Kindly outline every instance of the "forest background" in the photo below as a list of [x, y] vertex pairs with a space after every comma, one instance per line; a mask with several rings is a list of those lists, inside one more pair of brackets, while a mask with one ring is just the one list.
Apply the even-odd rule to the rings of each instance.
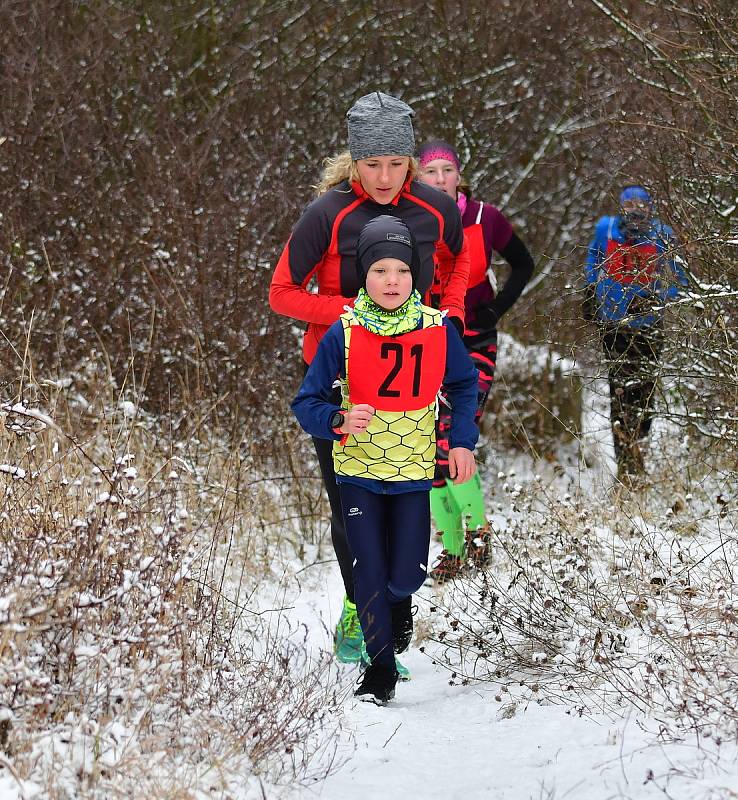
[[[416, 111], [417, 140], [443, 136], [459, 147], [466, 179], [478, 196], [502, 208], [536, 256], [538, 278], [505, 324], [527, 342], [551, 341], [567, 352], [583, 335], [575, 293], [595, 218], [613, 211], [623, 181], [645, 181], [657, 199], [659, 213], [678, 233], [685, 259], [703, 283], [718, 284], [733, 265], [736, 202], [735, 13], [732, 2], [643, 2], [607, 4], [598, 0], [536, 3], [51, 2], [2, 5], [2, 78], [0, 203], [5, 274], [1, 310], [4, 334], [15, 344], [32, 329], [36, 364], [60, 373], [105, 356], [119, 384], [131, 370], [145, 402], [169, 409], [217, 396], [219, 408], [239, 408], [233, 416], [255, 454], [272, 434], [266, 421], [283, 412], [300, 367], [292, 325], [270, 313], [266, 300], [271, 270], [320, 173], [323, 159], [346, 146], [345, 112], [359, 95], [377, 88], [402, 96]], [[10, 347], [3, 347], [3, 372], [7, 380], [20, 366]]]
[[[675, 252], [689, 267], [690, 289], [669, 312], [662, 378], [671, 387], [662, 409], [682, 447], [680, 460], [663, 465], [662, 486], [687, 474], [719, 476], [711, 508], [721, 520], [735, 505], [738, 387], [736, 342], [738, 121], [738, 13], [732, 0], [556, 0], [552, 2], [370, 2], [155, 0], [88, 2], [5, 0], [0, 6], [0, 258], [0, 359], [4, 424], [2, 542], [4, 704], [0, 710], [0, 746], [32, 775], [30, 741], [71, 713], [83, 730], [69, 692], [113, 718], [110, 687], [102, 697], [91, 666], [107, 642], [118, 655], [107, 667], [110, 685], [129, 686], [134, 670], [143, 695], [124, 693], [136, 709], [149, 686], [132, 665], [143, 658], [173, 665], [166, 696], [180, 715], [191, 713], [184, 699], [194, 684], [218, 707], [224, 658], [241, 663], [229, 649], [235, 622], [220, 595], [229, 561], [219, 548], [239, 547], [258, 571], [284, 546], [284, 528], [293, 525], [295, 551], [321, 539], [320, 483], [287, 407], [301, 376], [300, 326], [269, 312], [267, 297], [271, 272], [297, 218], [313, 196], [323, 158], [346, 148], [345, 112], [358, 97], [377, 88], [400, 97], [414, 108], [417, 141], [439, 135], [457, 146], [473, 194], [502, 208], [534, 255], [537, 275], [500, 328], [553, 356], [597, 364], [596, 332], [580, 316], [582, 266], [596, 217], [613, 212], [623, 182], [642, 181], [653, 192], [659, 216], [677, 231]], [[560, 378], [530, 378], [524, 372], [515, 400], [518, 418], [539, 418], [535, 431], [512, 425], [511, 445], [552, 452], [562, 431], [539, 422], [557, 416], [555, 392], [569, 392]], [[306, 711], [258, 736], [259, 681], [247, 670], [249, 712], [231, 727], [233, 738], [247, 737], [249, 759], [305, 740]], [[158, 610], [144, 631], [132, 622], [152, 602]], [[111, 596], [124, 606], [114, 611], [102, 601]], [[313, 710], [326, 706], [317, 686]], [[577, 438], [576, 422], [568, 421], [565, 434]], [[270, 657], [285, 656], [276, 643]]]

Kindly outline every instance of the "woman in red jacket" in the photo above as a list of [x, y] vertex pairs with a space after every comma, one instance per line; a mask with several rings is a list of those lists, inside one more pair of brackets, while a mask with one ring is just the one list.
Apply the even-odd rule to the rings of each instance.
[[[413, 157], [415, 146], [411, 108], [401, 100], [377, 91], [361, 97], [347, 113], [349, 150], [328, 161], [317, 199], [310, 204], [297, 223], [275, 269], [270, 288], [270, 306], [276, 312], [308, 323], [302, 347], [305, 364], [310, 365], [322, 336], [352, 302], [360, 288], [355, 265], [358, 236], [366, 222], [387, 213], [402, 220], [414, 236], [421, 261], [416, 287], [427, 303], [446, 311], [459, 332], [463, 333], [464, 301], [469, 271], [469, 260], [459, 211], [455, 201], [416, 180], [417, 164]], [[331, 508], [331, 537], [343, 578], [346, 597], [336, 632], [336, 655], [340, 661], [353, 662], [361, 660], [361, 630], [355, 608], [350, 556], [332, 461], [330, 440], [313, 439]], [[307, 289], [312, 279], [316, 284], [316, 293]]]
[[[454, 148], [443, 140], [432, 140], [421, 146], [418, 156], [421, 180], [452, 198], [460, 210], [470, 258], [469, 282], [465, 297], [465, 328], [464, 343], [479, 373], [479, 399], [476, 420], [480, 420], [494, 377], [497, 347], [497, 322], [519, 297], [534, 271], [533, 259], [507, 219], [496, 207], [473, 198], [470, 190], [462, 182], [460, 159]], [[441, 533], [444, 549], [430, 575], [439, 583], [459, 575], [465, 556], [480, 565], [487, 559], [488, 537], [482, 488], [479, 476], [463, 485], [454, 485], [448, 474], [448, 435], [450, 416], [442, 408], [438, 421], [437, 444], [437, 464], [431, 499], [433, 517]], [[490, 263], [495, 250], [510, 264], [510, 276], [499, 293]]]

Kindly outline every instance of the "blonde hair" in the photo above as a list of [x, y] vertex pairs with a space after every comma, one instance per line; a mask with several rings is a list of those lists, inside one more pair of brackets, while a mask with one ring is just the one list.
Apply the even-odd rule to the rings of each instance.
[[[318, 196], [326, 192], [344, 181], [360, 181], [359, 175], [356, 163], [351, 157], [350, 152], [346, 150], [324, 160], [324, 169], [319, 183], [312, 187]], [[414, 157], [410, 157], [408, 167], [407, 178], [416, 179], [418, 172], [418, 162]]]

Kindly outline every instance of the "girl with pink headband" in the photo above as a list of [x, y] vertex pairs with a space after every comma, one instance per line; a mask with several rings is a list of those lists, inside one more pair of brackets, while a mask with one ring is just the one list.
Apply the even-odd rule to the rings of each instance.
[[[497, 322], [519, 297], [534, 272], [533, 258], [505, 216], [494, 206], [473, 198], [471, 190], [462, 183], [460, 159], [455, 149], [446, 141], [435, 139], [422, 144], [418, 153], [420, 180], [451, 196], [458, 205], [471, 262], [468, 286], [465, 297], [465, 333], [463, 341], [479, 373], [478, 402], [476, 421], [478, 425], [494, 378], [497, 348]], [[470, 482], [455, 485], [450, 479], [448, 465], [449, 414], [442, 408], [438, 423], [436, 468], [431, 496], [431, 511], [442, 538], [444, 548], [430, 575], [439, 583], [455, 578], [467, 561], [481, 567], [488, 559], [489, 536], [482, 488], [478, 473]], [[499, 253], [511, 267], [510, 276], [499, 292], [491, 265], [493, 252]]]

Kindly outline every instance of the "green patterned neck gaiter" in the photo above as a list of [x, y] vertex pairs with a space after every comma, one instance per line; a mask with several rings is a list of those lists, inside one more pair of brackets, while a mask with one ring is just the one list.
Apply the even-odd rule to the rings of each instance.
[[387, 311], [376, 304], [369, 296], [365, 289], [361, 287], [353, 308], [354, 316], [361, 326], [373, 333], [384, 336], [390, 336], [405, 333], [418, 328], [422, 314], [422, 300], [418, 290], [413, 290], [409, 298], [397, 309], [393, 311]]

